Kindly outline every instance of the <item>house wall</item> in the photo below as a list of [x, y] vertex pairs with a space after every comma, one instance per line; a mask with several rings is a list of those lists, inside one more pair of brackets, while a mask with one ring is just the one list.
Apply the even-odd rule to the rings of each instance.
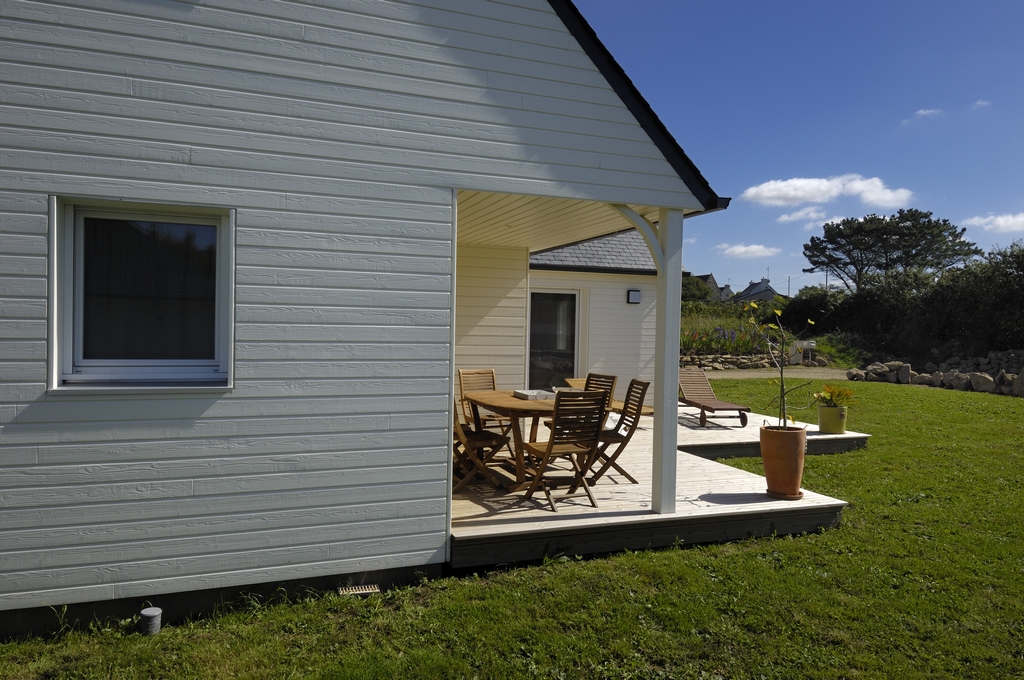
[[[460, 245], [457, 254], [456, 279], [456, 328], [455, 369], [494, 368], [499, 389], [520, 389], [526, 386], [527, 305], [529, 251], [524, 248], [500, 248]], [[461, 398], [456, 377], [456, 396]]]
[[[619, 376], [616, 386], [616, 397], [622, 399], [632, 378], [650, 381], [654, 378], [654, 359], [656, 308], [656, 277], [652, 276], [530, 270], [530, 290], [545, 290], [586, 291], [582, 297], [585, 307], [582, 311], [580, 323], [582, 365], [579, 370], [580, 378], [591, 372]], [[625, 301], [628, 288], [641, 290], [641, 304], [629, 304]], [[649, 390], [648, 402], [653, 390]]]
[[[333, 0], [306, 4], [220, 0], [199, 3], [120, 0], [0, 3], [0, 158], [0, 609], [60, 604], [443, 562], [447, 535], [450, 398], [452, 187], [696, 208], [689, 193], [543, 0], [420, 2]], [[55, 394], [46, 390], [48, 266], [48, 195], [236, 209], [234, 390], [221, 393]], [[459, 342], [467, 348], [480, 337], [473, 328]], [[520, 378], [501, 370], [503, 386]]]

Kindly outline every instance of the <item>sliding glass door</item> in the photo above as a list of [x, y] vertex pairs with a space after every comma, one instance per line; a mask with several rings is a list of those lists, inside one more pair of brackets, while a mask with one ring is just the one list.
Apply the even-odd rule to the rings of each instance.
[[577, 341], [577, 295], [573, 293], [554, 293], [532, 292], [531, 297], [529, 378], [529, 389], [547, 389], [566, 385], [564, 378], [575, 376]]

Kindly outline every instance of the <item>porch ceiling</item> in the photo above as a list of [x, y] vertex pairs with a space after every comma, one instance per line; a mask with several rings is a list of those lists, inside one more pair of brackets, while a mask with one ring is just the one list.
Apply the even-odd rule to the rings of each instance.
[[[550, 198], [465, 190], [459, 190], [458, 195], [458, 243], [463, 244], [486, 245], [506, 247], [528, 247], [531, 252], [560, 246], [631, 228], [632, 224], [606, 203], [560, 198]], [[657, 221], [658, 207], [630, 205], [634, 211], [652, 221]]]

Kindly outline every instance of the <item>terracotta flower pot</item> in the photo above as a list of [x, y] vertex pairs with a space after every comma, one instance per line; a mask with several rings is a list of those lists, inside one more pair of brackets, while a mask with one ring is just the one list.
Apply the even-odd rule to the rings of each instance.
[[804, 494], [800, 490], [806, 446], [806, 431], [802, 428], [773, 426], [760, 428], [760, 443], [761, 453], [767, 485], [767, 492], [770, 497], [786, 500], [799, 500]]
[[828, 406], [818, 405], [818, 420], [819, 432], [823, 434], [842, 434], [846, 432], [847, 406]]

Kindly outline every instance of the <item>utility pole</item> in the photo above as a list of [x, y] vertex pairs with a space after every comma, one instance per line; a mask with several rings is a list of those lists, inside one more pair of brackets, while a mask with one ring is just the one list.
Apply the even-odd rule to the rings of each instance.
[[787, 297], [791, 297], [791, 275], [787, 275]]

